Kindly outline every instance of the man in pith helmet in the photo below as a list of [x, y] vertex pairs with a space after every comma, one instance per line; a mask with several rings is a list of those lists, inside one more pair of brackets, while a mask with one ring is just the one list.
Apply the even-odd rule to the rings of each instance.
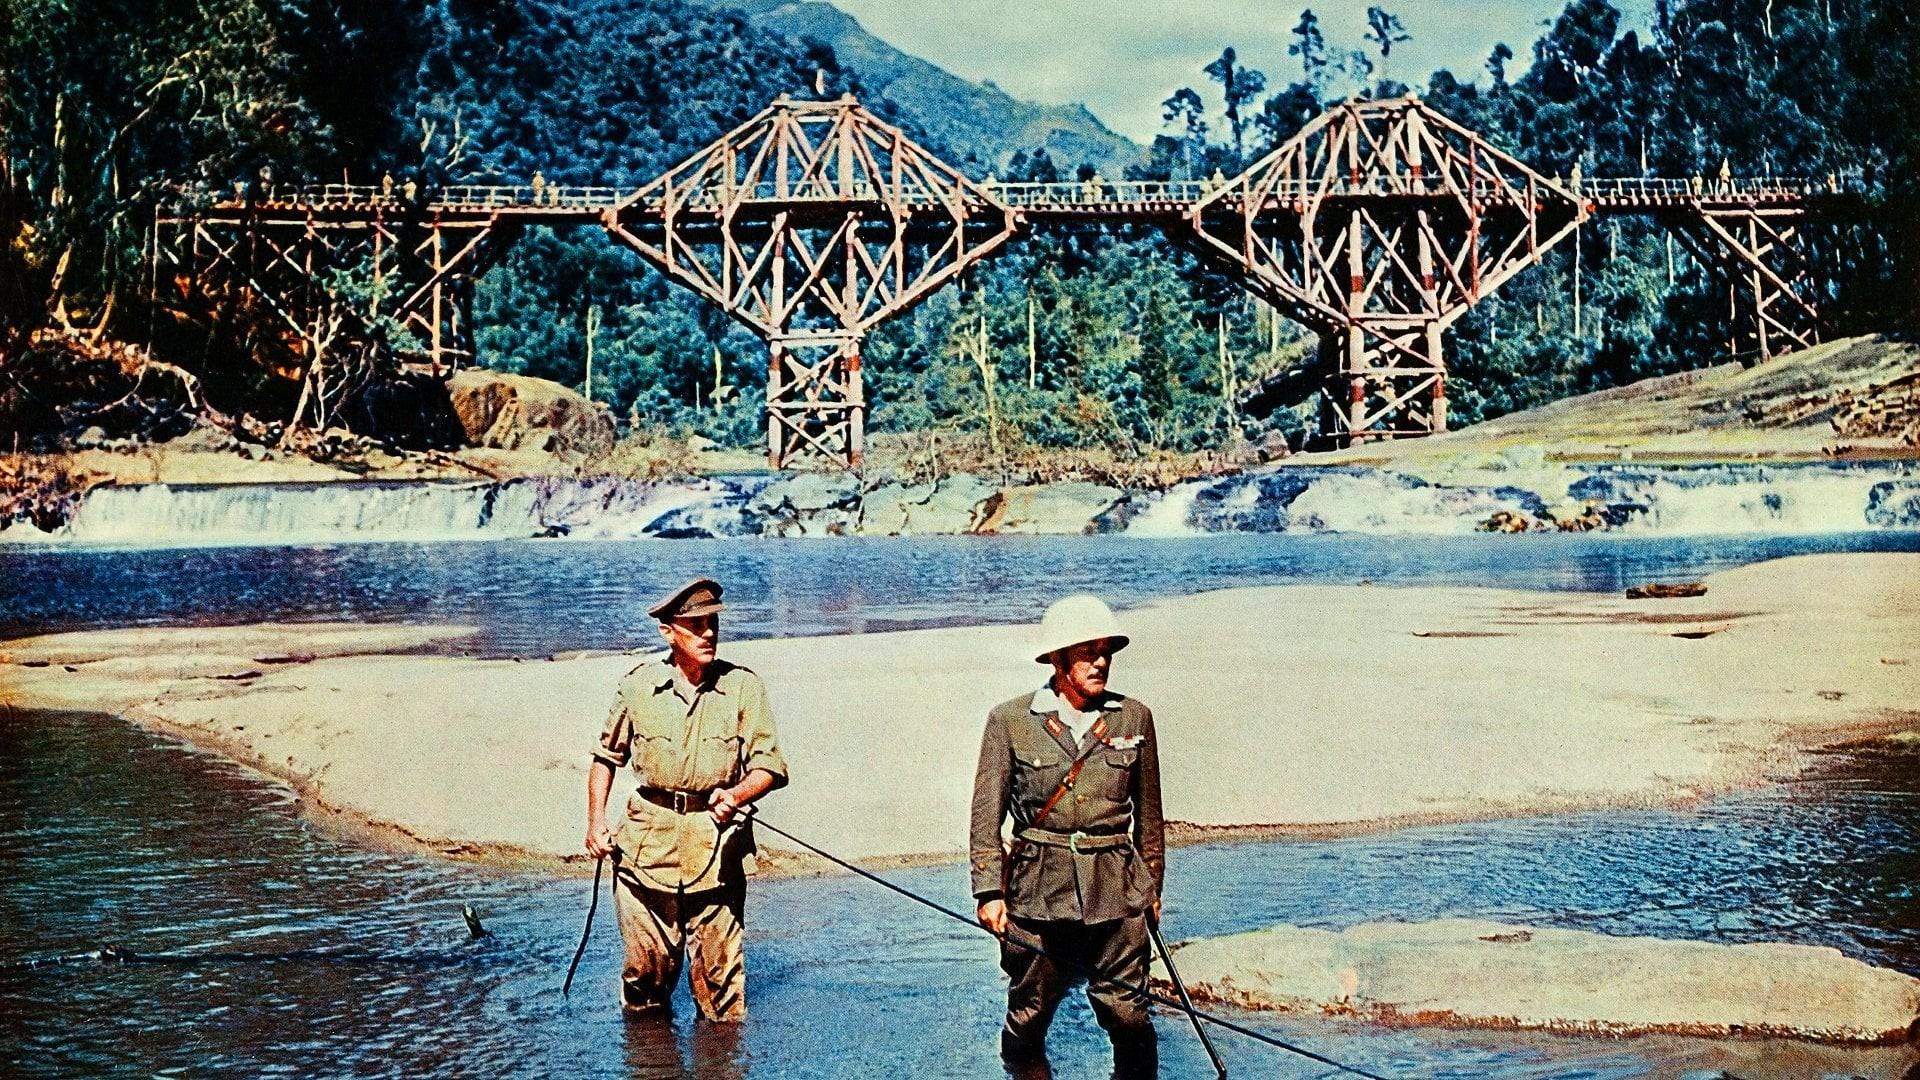
[[[1130, 642], [1110, 610], [1096, 597], [1078, 594], [1053, 603], [1041, 621], [1035, 659], [1049, 668], [1043, 686], [993, 708], [986, 723], [975, 782], [970, 831], [972, 886], [981, 923], [1002, 938], [1002, 967], [1010, 978], [1001, 1054], [1015, 1071], [1044, 1070], [1044, 1040], [1054, 1012], [1074, 979], [1088, 975], [1087, 994], [1096, 1017], [1113, 1042], [1116, 1076], [1153, 1076], [1157, 1068], [1156, 1041], [1144, 988], [1149, 956], [1148, 917], [1158, 918], [1164, 873], [1164, 835], [1156, 736], [1151, 712], [1144, 704], [1106, 689], [1113, 656]], [[1003, 847], [1002, 826], [1011, 817], [1011, 844]]]
[[[754, 841], [742, 808], [787, 782], [787, 766], [779, 749], [766, 689], [756, 673], [717, 657], [722, 587], [702, 577], [680, 587], [649, 609], [669, 647], [666, 656], [641, 664], [624, 678], [594, 753], [588, 781], [587, 854], [615, 857], [615, 907], [626, 950], [621, 993], [629, 1014], [664, 1013], [684, 965], [696, 1006], [707, 1020], [740, 1021], [746, 1012], [742, 930], [745, 878], [754, 872]], [[630, 764], [638, 783], [617, 823], [609, 823], [605, 810], [615, 771]]]

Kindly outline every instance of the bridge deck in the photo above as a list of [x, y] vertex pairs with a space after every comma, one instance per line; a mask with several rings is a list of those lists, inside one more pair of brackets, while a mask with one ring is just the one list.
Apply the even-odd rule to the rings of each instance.
[[[393, 214], [406, 216], [422, 213], [445, 220], [521, 219], [529, 223], [592, 223], [627, 203], [635, 193], [627, 188], [541, 185], [454, 185], [410, 197], [401, 187], [329, 184], [270, 188], [252, 198], [225, 194], [198, 208], [175, 207], [166, 214], [166, 221], [247, 217], [263, 222], [315, 219], [349, 222]], [[1760, 208], [1815, 210], [1857, 200], [1857, 193], [1835, 182], [1800, 178], [1705, 180], [1698, 178], [1597, 178], [1578, 181], [1577, 190], [1594, 213], [1641, 213], [1673, 208], [1727, 211]], [[1054, 183], [983, 183], [980, 187], [1027, 219], [1149, 219], [1185, 216], [1224, 185], [1213, 181], [1093, 181]], [[1283, 185], [1266, 195], [1272, 209], [1282, 210], [1313, 197], [1375, 201], [1396, 199], [1429, 200], [1455, 197], [1440, 178], [1402, 179], [1392, 184], [1332, 182], [1314, 185]], [[862, 185], [839, 197], [790, 197], [772, 189], [751, 192], [747, 201], [770, 208], [882, 201], [882, 193]], [[1472, 195], [1485, 205], [1515, 201], [1523, 194], [1493, 183], [1477, 186]], [[923, 197], [908, 204], [934, 209], [938, 200]], [[693, 209], [720, 209], [715, 203]]]

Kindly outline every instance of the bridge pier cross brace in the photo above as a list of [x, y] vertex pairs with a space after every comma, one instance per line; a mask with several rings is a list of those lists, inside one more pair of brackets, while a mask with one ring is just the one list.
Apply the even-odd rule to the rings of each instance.
[[1506, 280], [1535, 262], [1590, 214], [1589, 204], [1413, 98], [1348, 103], [1327, 112], [1242, 174], [1195, 204], [1188, 219], [1210, 257], [1240, 275], [1248, 288], [1277, 309], [1319, 333], [1324, 371], [1322, 436], [1339, 446], [1447, 429], [1445, 330]]
[[877, 323], [906, 311], [1003, 244], [1018, 226], [1013, 208], [847, 98], [826, 102], [783, 99], [608, 210], [602, 220], [609, 232], [674, 279], [715, 303], [767, 342], [769, 351], [767, 398], [769, 463], [778, 469], [807, 459], [856, 470], [862, 465], [866, 404], [861, 378], [861, 341]]
[[1704, 264], [1714, 268], [1726, 279], [1729, 297], [1727, 353], [1732, 357], [1748, 363], [1763, 362], [1781, 352], [1807, 348], [1819, 342], [1823, 326], [1818, 281], [1809, 248], [1811, 216], [1803, 205], [1769, 206], [1754, 200], [1707, 197], [1697, 200], [1691, 211], [1674, 223], [1674, 230]]
[[770, 338], [767, 392], [769, 462], [777, 467], [806, 456], [841, 464], [857, 471], [862, 467], [866, 408], [861, 377], [861, 335], [826, 332], [813, 334], [789, 334]]
[[[173, 302], [209, 301], [228, 312], [247, 295], [308, 362], [319, 352], [378, 346], [399, 354], [404, 361], [441, 375], [473, 361], [472, 283], [501, 256], [519, 227], [490, 217], [448, 220], [404, 206], [314, 204], [302, 193], [283, 202], [266, 201], [156, 219], [154, 257], [173, 270]], [[403, 340], [390, 340], [396, 327]]]

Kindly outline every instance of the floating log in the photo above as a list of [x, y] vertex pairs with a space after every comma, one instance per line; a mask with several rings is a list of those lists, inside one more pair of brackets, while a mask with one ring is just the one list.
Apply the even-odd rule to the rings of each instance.
[[1650, 583], [1632, 586], [1626, 589], [1625, 596], [1629, 599], [1670, 599], [1695, 597], [1703, 595], [1708, 591], [1705, 582], [1685, 582], [1683, 583]]

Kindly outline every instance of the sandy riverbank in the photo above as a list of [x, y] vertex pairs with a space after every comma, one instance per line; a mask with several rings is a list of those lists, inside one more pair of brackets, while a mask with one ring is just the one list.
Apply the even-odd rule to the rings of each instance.
[[1495, 470], [1513, 467], [1501, 455], [1561, 463], [1633, 461], [1684, 464], [1745, 461], [1912, 459], [1917, 452], [1912, 440], [1914, 380], [1920, 373], [1920, 344], [1879, 335], [1833, 340], [1750, 367], [1726, 363], [1558, 400], [1430, 438], [1398, 440], [1297, 457], [1293, 464], [1367, 464], [1428, 477], [1465, 473], [1493, 462]]
[[[1135, 643], [1117, 665], [1115, 687], [1149, 701], [1160, 718], [1168, 816], [1204, 829], [1325, 832], [1586, 807], [1680, 803], [1794, 768], [1800, 748], [1920, 725], [1920, 554], [1795, 557], [1715, 575], [1699, 599], [1653, 600], [1485, 589], [1288, 586], [1215, 592], [1153, 604], [1125, 615]], [[629, 655], [503, 661], [400, 654], [458, 630], [336, 625], [74, 633], [0, 642], [0, 703], [113, 712], [239, 759], [295, 784], [312, 805], [408, 841], [455, 853], [550, 860], [577, 850], [586, 756]], [[978, 627], [729, 644], [725, 653], [767, 676], [796, 783], [767, 802], [768, 818], [848, 856], [879, 861], [946, 857], [960, 852], [980, 723], [989, 706], [1039, 681], [1021, 627]]]

